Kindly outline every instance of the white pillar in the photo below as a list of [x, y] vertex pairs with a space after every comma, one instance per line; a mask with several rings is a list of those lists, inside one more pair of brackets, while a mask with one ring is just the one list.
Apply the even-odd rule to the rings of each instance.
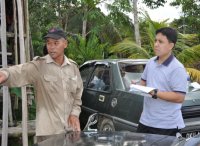
[[[2, 57], [2, 65], [3, 67], [7, 67], [7, 47], [6, 24], [6, 15], [5, 4], [5, 0], [1, 0], [1, 5], [0, 3], [1, 7], [1, 41]], [[8, 87], [4, 86], [3, 87], [3, 122], [2, 137], [2, 141], [1, 145], [3, 146], [7, 146], [8, 136]]]
[[[19, 33], [19, 38], [20, 54], [20, 63], [25, 63], [25, 55], [24, 38], [24, 28], [23, 19], [22, 6], [21, 0], [17, 0], [18, 16]], [[22, 134], [23, 142], [23, 146], [28, 146], [28, 136], [27, 121], [28, 117], [26, 116], [28, 115], [27, 108], [27, 103], [26, 92], [26, 88], [25, 86], [21, 88], [22, 98]]]

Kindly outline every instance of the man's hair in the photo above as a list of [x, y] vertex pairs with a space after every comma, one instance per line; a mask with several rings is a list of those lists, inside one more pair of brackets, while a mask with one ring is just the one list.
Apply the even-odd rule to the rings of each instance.
[[174, 43], [175, 46], [177, 39], [177, 33], [175, 29], [168, 27], [164, 27], [162, 28], [161, 28], [157, 30], [156, 31], [156, 36], [159, 32], [160, 33], [165, 36], [166, 36], [169, 42]]

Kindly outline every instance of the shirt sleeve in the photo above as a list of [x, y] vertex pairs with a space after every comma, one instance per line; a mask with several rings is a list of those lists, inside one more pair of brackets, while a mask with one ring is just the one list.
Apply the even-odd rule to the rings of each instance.
[[8, 68], [5, 68], [2, 70], [8, 73], [8, 77], [7, 80], [1, 85], [5, 85], [11, 87], [19, 87], [29, 84], [33, 83], [36, 73], [35, 72], [37, 71], [34, 65], [35, 64], [28, 62], [30, 63], [28, 63], [17, 65], [12, 66]]
[[77, 87], [76, 92], [74, 95], [73, 93], [74, 101], [71, 113], [73, 115], [75, 115], [79, 117], [81, 111], [81, 107], [80, 107], [82, 104], [81, 96], [82, 96], [83, 87], [83, 83], [81, 78], [80, 73], [77, 67], [75, 67], [75, 69], [77, 77]]
[[187, 74], [185, 68], [182, 68], [180, 67], [178, 68], [172, 72], [170, 81], [170, 85], [173, 91], [176, 92], [181, 92], [186, 93], [187, 85]]

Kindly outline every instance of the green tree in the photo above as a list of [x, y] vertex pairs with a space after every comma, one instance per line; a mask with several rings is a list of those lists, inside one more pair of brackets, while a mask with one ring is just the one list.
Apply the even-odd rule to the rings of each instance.
[[156, 8], [157, 8], [161, 6], [165, 6], [163, 5], [168, 1], [166, 0], [143, 0], [144, 3], [149, 7], [153, 9]]
[[196, 46], [191, 47], [183, 50], [182, 52], [177, 55], [177, 57], [185, 66], [186, 67], [195, 67], [196, 65], [197, 62], [198, 64], [200, 57], [200, 45], [196, 45]]
[[144, 58], [150, 58], [150, 56], [148, 52], [143, 48], [138, 45], [136, 45], [138, 44], [133, 42], [135, 41], [131, 38], [127, 38], [122, 41], [116, 44], [109, 49], [110, 51], [110, 53], [114, 53], [121, 54], [118, 56], [121, 56], [123, 58], [141, 58], [139, 59]]
[[89, 35], [91, 36], [87, 39], [79, 35], [72, 37], [69, 38], [69, 42], [70, 42], [67, 50], [66, 51], [67, 56], [68, 56], [74, 60], [79, 64], [81, 64], [88, 60], [97, 59], [104, 59], [104, 53], [106, 48], [108, 44], [106, 43], [104, 44], [100, 43], [100, 42], [97, 36], [93, 35]]
[[183, 14], [180, 18], [180, 19], [175, 20], [174, 23], [178, 25], [179, 30], [183, 32], [181, 33], [199, 33], [200, 27], [200, 5], [199, 0], [175, 0], [170, 4], [173, 6], [180, 6], [182, 8], [182, 12]]
[[32, 43], [34, 50], [35, 55], [41, 55], [43, 51], [43, 37], [46, 32], [48, 29], [50, 27], [54, 25], [61, 26], [61, 23], [58, 22], [60, 22], [57, 15], [57, 7], [58, 1], [54, 0], [51, 1], [51, 3], [47, 0], [38, 1], [34, 0], [29, 0], [29, 8], [30, 26], [31, 31], [30, 29], [32, 39]]
[[[146, 26], [145, 32], [144, 34], [148, 37], [145, 39], [149, 40], [145, 42], [148, 43], [141, 46], [145, 46], [140, 48], [132, 39], [132, 41], [122, 40], [124, 41], [118, 43], [112, 47], [110, 48], [110, 52], [115, 53], [113, 52], [120, 53], [118, 52], [124, 53], [124, 57], [125, 56], [128, 58], [138, 58], [139, 55], [139, 58], [149, 58], [153, 56], [154, 56], [153, 50], [155, 35], [155, 31], [160, 28], [168, 26], [169, 24], [166, 23], [166, 20], [161, 22], [156, 22], [150, 19], [149, 15], [146, 13], [145, 21], [147, 28]], [[196, 44], [197, 43], [193, 40], [196, 40], [197, 35], [189, 34], [184, 34], [178, 33], [178, 38], [176, 46], [173, 50], [173, 52], [182, 63], [187, 67], [194, 67], [199, 59], [200, 58], [199, 53], [199, 46], [195, 46]]]
[[113, 44], [120, 40], [120, 33], [118, 33], [124, 29], [119, 30], [119, 29], [115, 27], [114, 23], [112, 21], [111, 17], [104, 15], [99, 8], [95, 6], [102, 1], [96, 0], [72, 0], [68, 1], [62, 0], [51, 0], [53, 1], [45, 0], [38, 1], [32, 0], [29, 1], [30, 16], [31, 34], [33, 42], [33, 47], [35, 50], [35, 55], [42, 55], [43, 49], [43, 37], [46, 32], [50, 27], [55, 26], [61, 27], [67, 32], [68, 36], [78, 35], [81, 34], [87, 40], [91, 35], [95, 34], [102, 43], [109, 43]]

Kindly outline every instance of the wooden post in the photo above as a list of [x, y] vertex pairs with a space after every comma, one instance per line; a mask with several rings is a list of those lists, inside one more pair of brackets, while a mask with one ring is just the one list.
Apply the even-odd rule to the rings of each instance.
[[[3, 67], [7, 67], [7, 47], [6, 24], [6, 15], [5, 4], [5, 0], [1, 0], [1, 40], [2, 56], [2, 65]], [[1, 145], [3, 146], [7, 146], [8, 136], [8, 87], [4, 86], [3, 87], [3, 122], [2, 137], [2, 141]]]
[[17, 20], [16, 5], [16, 0], [13, 0], [13, 13], [14, 27], [14, 35], [15, 33], [14, 40], [14, 45], [15, 59], [15, 64], [19, 64], [18, 59], [18, 46], [17, 48], [18, 44], [17, 41], [18, 37], [17, 26]]
[[[19, 38], [20, 54], [20, 63], [25, 63], [25, 55], [24, 38], [24, 29], [23, 20], [22, 5], [21, 0], [17, 0], [18, 16], [19, 32]], [[21, 89], [22, 93], [22, 134], [23, 142], [23, 146], [28, 146], [28, 138], [27, 121], [27, 112], [28, 114], [27, 109], [27, 104], [26, 91], [26, 87], [22, 87]]]
[[8, 94], [8, 112], [9, 122], [9, 126], [13, 126], [14, 124], [13, 120], [12, 109], [11, 100], [10, 91]]
[[24, 34], [26, 34], [25, 41], [25, 48], [26, 52], [25, 50], [26, 56], [26, 61], [30, 61], [30, 57], [31, 59], [30, 54], [30, 44], [29, 29], [29, 20], [28, 5], [28, 0], [24, 0], [24, 11], [25, 17], [24, 15], [25, 20], [26, 20], [24, 24], [26, 33]]

